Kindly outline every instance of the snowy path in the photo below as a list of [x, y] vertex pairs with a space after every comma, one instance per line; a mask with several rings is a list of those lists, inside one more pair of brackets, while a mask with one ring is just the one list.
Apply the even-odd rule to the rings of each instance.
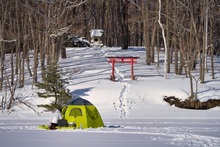
[[32, 121], [34, 120], [22, 120], [14, 122], [10, 120], [0, 120], [0, 137], [1, 146], [13, 147], [15, 144], [17, 147], [28, 146], [34, 147], [41, 146], [51, 146], [55, 144], [58, 146], [60, 145], [65, 146], [70, 146], [73, 142], [75, 146], [78, 145], [85, 147], [89, 145], [94, 146], [104, 146], [108, 147], [112, 146], [119, 147], [134, 147], [137, 143], [139, 147], [154, 146], [161, 146], [168, 147], [172, 146], [187, 147], [219, 147], [220, 143], [220, 119], [214, 120], [189, 120], [185, 119], [181, 120], [164, 119], [166, 120], [146, 119], [141, 120], [125, 119], [115, 119], [111, 120], [105, 120], [106, 128], [91, 129], [81, 130], [70, 130], [66, 131], [64, 130], [48, 131], [40, 130], [35, 126], [41, 122], [46, 123], [41, 120]]
[[123, 86], [120, 92], [120, 94], [119, 98], [118, 98], [120, 103], [119, 107], [121, 110], [120, 118], [126, 118], [126, 116], [128, 112], [128, 105], [126, 104], [127, 102], [127, 98], [126, 100], [127, 94], [127, 92], [129, 88], [129, 84], [125, 82], [121, 81], [120, 84], [124, 85]]
[[[130, 68], [130, 64], [128, 63], [119, 63], [115, 63], [114, 74], [115, 72], [116, 82], [118, 82], [121, 86], [121, 88], [120, 93], [118, 98], [119, 104], [118, 103], [118, 108], [120, 111], [120, 118], [126, 118], [129, 112], [129, 111], [130, 105], [131, 107], [130, 101], [127, 100], [127, 95], [129, 91], [129, 88], [131, 84], [129, 81], [130, 79], [130, 75], [129, 75], [131, 72], [129, 68]], [[123, 54], [121, 54], [118, 52], [112, 51], [111, 48], [106, 48], [108, 49], [102, 48], [101, 50], [104, 55], [110, 55], [108, 54], [115, 56], [122, 55], [123, 57]], [[124, 64], [125, 69], [121, 70], [121, 66], [123, 66], [123, 64]], [[112, 66], [111, 62], [110, 64], [109, 62], [110, 67]]]

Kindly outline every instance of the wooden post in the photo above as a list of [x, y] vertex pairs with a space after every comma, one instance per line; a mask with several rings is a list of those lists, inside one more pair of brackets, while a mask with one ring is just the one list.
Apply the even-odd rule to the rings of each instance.
[[135, 80], [134, 71], [133, 65], [134, 61], [133, 63], [133, 58], [130, 59], [131, 63], [131, 79], [134, 80]]
[[110, 79], [110, 80], [115, 81], [114, 68], [115, 63], [115, 59], [113, 59], [112, 62], [112, 73]]

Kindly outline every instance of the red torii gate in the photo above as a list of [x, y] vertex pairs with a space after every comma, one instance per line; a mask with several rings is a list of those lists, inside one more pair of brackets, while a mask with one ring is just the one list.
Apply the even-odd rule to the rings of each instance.
[[114, 72], [115, 63], [130, 63], [131, 65], [131, 79], [134, 80], [135, 80], [134, 71], [134, 65], [132, 64], [137, 63], [137, 59], [140, 57], [126, 56], [108, 56], [106, 57], [109, 63], [112, 63], [112, 73], [110, 77], [110, 80], [115, 81], [115, 77]]

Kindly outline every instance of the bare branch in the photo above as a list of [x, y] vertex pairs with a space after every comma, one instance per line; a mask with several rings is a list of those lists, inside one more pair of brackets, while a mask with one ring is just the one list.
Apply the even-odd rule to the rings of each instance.
[[61, 36], [65, 33], [68, 32], [68, 31], [71, 26], [70, 24], [70, 26], [59, 29], [59, 32], [56, 34], [51, 34], [50, 37], [56, 37]]
[[16, 40], [18, 39], [8, 40], [0, 39], [0, 42], [8, 42], [9, 43], [18, 41]]
[[[87, 0], [80, 0], [80, 2], [77, 3], [77, 0], [75, 2], [72, 2], [72, 5], [67, 7], [67, 9], [71, 9], [79, 6], [87, 2]], [[69, 1], [69, 0], [68, 0]], [[77, 3], [77, 4], [76, 3]]]

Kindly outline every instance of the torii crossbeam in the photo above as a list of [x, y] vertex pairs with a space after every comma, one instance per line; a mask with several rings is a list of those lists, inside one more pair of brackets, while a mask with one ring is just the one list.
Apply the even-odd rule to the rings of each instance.
[[131, 67], [131, 79], [134, 80], [135, 80], [134, 71], [134, 63], [137, 63], [137, 59], [140, 57], [126, 56], [127, 57], [123, 56], [108, 56], [106, 57], [108, 61], [108, 62], [112, 64], [112, 73], [110, 77], [110, 80], [115, 81], [115, 77], [114, 72], [115, 63], [130, 63]]

